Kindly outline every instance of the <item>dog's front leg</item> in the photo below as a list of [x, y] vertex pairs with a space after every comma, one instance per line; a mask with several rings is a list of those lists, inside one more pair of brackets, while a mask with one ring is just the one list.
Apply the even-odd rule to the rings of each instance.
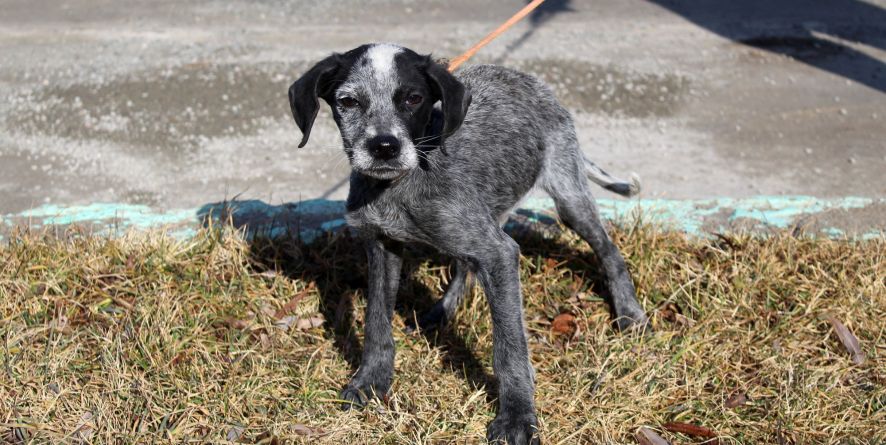
[[382, 398], [389, 390], [393, 376], [394, 358], [394, 343], [392, 335], [392, 318], [399, 282], [402, 263], [401, 246], [395, 243], [378, 240], [369, 240], [365, 243], [368, 262], [368, 288], [365, 312], [364, 333], [364, 346], [361, 364], [356, 374], [341, 394], [341, 398], [346, 401], [342, 408], [347, 409], [355, 405], [364, 406], [370, 397]]
[[499, 383], [499, 413], [487, 427], [487, 437], [490, 442], [514, 445], [536, 444], [541, 443], [536, 435], [537, 419], [534, 403], [534, 371], [530, 363], [524, 322], [519, 274], [519, 245], [506, 235], [500, 232], [498, 241], [477, 258], [477, 276], [485, 291], [491, 311], [493, 326], [493, 368]]

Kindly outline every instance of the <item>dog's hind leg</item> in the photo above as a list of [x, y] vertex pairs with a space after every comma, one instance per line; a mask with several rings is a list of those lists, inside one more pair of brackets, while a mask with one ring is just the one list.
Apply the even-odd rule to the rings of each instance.
[[558, 213], [562, 221], [589, 243], [600, 260], [607, 280], [607, 286], [610, 293], [618, 327], [623, 330], [635, 327], [642, 329], [648, 328], [648, 318], [636, 298], [635, 288], [625, 262], [620, 252], [611, 240], [600, 218], [596, 204], [590, 192], [584, 158], [579, 148], [572, 129], [560, 132], [553, 142], [558, 146], [551, 146], [542, 179], [542, 184], [546, 192], [554, 199]]
[[453, 269], [453, 274], [448, 287], [442, 298], [418, 320], [418, 325], [421, 330], [428, 331], [441, 328], [453, 320], [455, 313], [463, 298], [466, 292], [470, 290], [471, 284], [468, 279], [468, 266], [461, 261], [456, 260]]
[[536, 434], [538, 423], [534, 402], [535, 372], [530, 362], [522, 301], [519, 260], [520, 252], [518, 244], [503, 231], [493, 217], [486, 212], [482, 203], [466, 202], [466, 214], [478, 216], [470, 220], [442, 212], [438, 217], [445, 218], [444, 223], [453, 230], [434, 233], [433, 244], [439, 247], [441, 251], [464, 262], [472, 271], [483, 288], [489, 308], [493, 326], [493, 369], [498, 382], [498, 412], [495, 418], [487, 427], [487, 441], [495, 443], [506, 442], [515, 445], [539, 444]]

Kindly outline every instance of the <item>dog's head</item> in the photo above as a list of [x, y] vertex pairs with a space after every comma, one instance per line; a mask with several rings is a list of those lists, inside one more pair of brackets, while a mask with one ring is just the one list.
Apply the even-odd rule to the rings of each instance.
[[295, 121], [304, 135], [299, 147], [306, 145], [319, 107], [318, 97], [324, 99], [330, 106], [344, 143], [344, 148], [354, 170], [377, 179], [391, 179], [398, 178], [419, 165], [418, 146], [428, 143], [426, 133], [435, 103], [440, 102], [443, 115], [442, 138], [447, 137], [457, 130], [463, 121], [470, 102], [470, 94], [461, 83], [442, 66], [427, 56], [420, 55], [406, 48], [390, 44], [372, 44], [359, 47], [342, 54], [334, 54], [319, 62], [293, 84], [289, 90], [290, 105]]

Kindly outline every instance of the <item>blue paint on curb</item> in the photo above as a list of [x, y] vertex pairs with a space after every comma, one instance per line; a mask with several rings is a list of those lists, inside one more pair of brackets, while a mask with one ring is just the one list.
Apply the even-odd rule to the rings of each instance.
[[[709, 219], [721, 214], [723, 222], [734, 223], [745, 220], [759, 223], [767, 227], [778, 229], [786, 229], [797, 223], [799, 218], [834, 210], [847, 210], [858, 209], [877, 204], [886, 205], [886, 199], [851, 197], [835, 199], [823, 199], [807, 196], [762, 196], [749, 198], [723, 198], [692, 200], [649, 199], [641, 200], [597, 200], [600, 211], [605, 218], [616, 221], [635, 217], [674, 228], [695, 236], [705, 236], [704, 225], [708, 225], [710, 231], [723, 230], [728, 228], [729, 224], [717, 224], [718, 221]], [[524, 207], [536, 211], [546, 211], [554, 207], [550, 198], [535, 198], [527, 201]], [[844, 236], [844, 231], [836, 228], [826, 228], [827, 235], [837, 237]], [[883, 228], [878, 228], [862, 235], [865, 237], [873, 237], [883, 235]]]
[[[273, 205], [257, 200], [211, 203], [196, 209], [155, 210], [147, 206], [115, 203], [68, 206], [46, 205], [16, 214], [0, 216], [0, 233], [21, 225], [36, 228], [77, 224], [89, 225], [101, 232], [114, 234], [130, 229], [164, 228], [175, 237], [186, 238], [195, 235], [200, 227], [215, 222], [229, 220], [238, 228], [246, 228], [247, 235], [263, 234], [273, 237], [297, 233], [304, 240], [309, 242], [326, 233], [338, 230], [345, 226], [343, 201], [315, 200]], [[644, 199], [638, 200], [598, 199], [599, 210], [605, 218], [617, 221], [632, 221], [636, 218], [697, 236], [706, 236], [713, 232], [729, 229], [732, 224], [746, 222], [774, 229], [786, 229], [805, 219], [827, 211], [860, 209], [873, 205], [886, 205], [886, 199], [851, 197], [835, 199], [822, 199], [806, 196], [761, 196], [750, 198], [724, 198], [693, 200]], [[554, 220], [553, 203], [549, 198], [529, 198], [516, 213], [534, 221], [550, 222]], [[886, 227], [873, 227], [856, 237], [869, 238], [885, 236]], [[846, 231], [838, 227], [825, 227], [819, 232], [830, 237], [846, 237]]]

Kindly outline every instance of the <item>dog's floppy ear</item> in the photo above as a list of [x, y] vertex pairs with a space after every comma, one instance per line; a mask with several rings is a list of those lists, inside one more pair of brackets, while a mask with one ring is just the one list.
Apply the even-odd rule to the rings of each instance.
[[471, 101], [471, 94], [460, 81], [453, 76], [443, 65], [430, 61], [426, 70], [427, 75], [430, 80], [430, 85], [433, 93], [442, 103], [442, 109], [444, 116], [444, 126], [442, 134], [443, 139], [449, 136], [459, 128], [464, 120], [466, 114]]
[[298, 147], [302, 147], [307, 143], [313, 123], [319, 110], [319, 97], [323, 97], [330, 93], [331, 85], [330, 80], [334, 77], [341, 65], [339, 54], [333, 54], [318, 63], [292, 84], [288, 93], [291, 109], [294, 119], [302, 133], [303, 137]]

